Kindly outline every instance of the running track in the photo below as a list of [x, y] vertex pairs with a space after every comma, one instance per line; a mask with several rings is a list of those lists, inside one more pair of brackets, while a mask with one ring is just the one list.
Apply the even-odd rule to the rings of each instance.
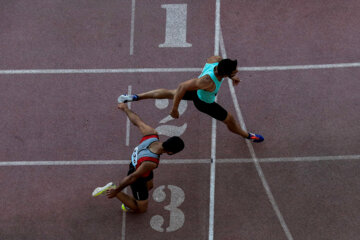
[[[201, 239], [356, 239], [360, 232], [359, 139], [360, 65], [359, 34], [360, 5], [358, 1], [256, 1], [182, 1], [174, 3], [167, 1], [63, 1], [22, 0], [5, 2], [0, 10], [0, 85], [1, 121], [0, 176], [1, 196], [0, 239]], [[118, 182], [127, 172], [129, 157], [140, 136], [135, 127], [129, 125], [124, 115], [116, 109], [116, 96], [125, 92], [141, 92], [160, 87], [175, 88], [180, 82], [198, 75], [206, 58], [214, 54], [238, 59], [242, 83], [236, 87], [224, 82], [217, 101], [228, 109], [246, 129], [263, 134], [266, 140], [260, 144], [252, 144], [228, 132], [225, 126], [198, 112], [191, 103], [185, 106], [182, 116], [176, 120], [166, 120], [171, 103], [150, 101], [132, 103], [130, 107], [152, 126], [161, 128], [163, 132], [184, 130], [182, 137], [186, 143], [186, 150], [172, 157], [164, 156], [155, 174], [155, 189], [151, 192], [148, 212], [142, 215], [123, 214], [118, 201], [90, 197], [93, 189], [110, 181]], [[173, 29], [183, 28], [181, 18], [186, 11], [186, 39], [180, 47], [159, 47], [165, 43], [167, 16], [173, 7], [180, 15], [172, 17], [178, 21]]]

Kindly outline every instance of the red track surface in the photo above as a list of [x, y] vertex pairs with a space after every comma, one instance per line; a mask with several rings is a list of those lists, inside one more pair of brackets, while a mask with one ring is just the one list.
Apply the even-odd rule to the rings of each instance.
[[[264, 143], [252, 145], [258, 159], [269, 158], [331, 156], [349, 156], [349, 159], [325, 161], [284, 161], [260, 163], [275, 200], [293, 239], [357, 239], [360, 233], [359, 209], [360, 187], [360, 160], [350, 160], [351, 155], [359, 156], [360, 83], [358, 79], [360, 68], [247, 72], [240, 72], [241, 84], [236, 88], [237, 98], [248, 130], [264, 134]], [[129, 56], [131, 1], [22, 1], [5, 3], [0, 10], [0, 66], [1, 70], [16, 69], [98, 69], [123, 68], [200, 68], [214, 52], [215, 1], [180, 1], [187, 4], [187, 41], [193, 45], [188, 48], [159, 48], [165, 37], [165, 10], [160, 7], [165, 1], [136, 1], [134, 55]], [[40, 74], [0, 75], [0, 120], [1, 132], [0, 162], [106, 160], [127, 160], [140, 137], [135, 127], [131, 127], [130, 147], [125, 146], [126, 116], [115, 107], [118, 94], [126, 93], [130, 84], [135, 94], [157, 88], [175, 88], [180, 82], [198, 76], [195, 72], [171, 73], [66, 74]], [[223, 0], [221, 4], [221, 27], [228, 58], [237, 58], [241, 67], [340, 63], [360, 61], [359, 34], [360, 5], [358, 1], [293, 1], [245, 1]], [[123, 215], [118, 201], [90, 197], [93, 189], [110, 181], [117, 182], [127, 174], [128, 165], [47, 166], [0, 166], [0, 239], [122, 239]], [[168, 123], [176, 126], [189, 125], [182, 137], [187, 145], [184, 151], [172, 157], [165, 156], [161, 159], [185, 159], [189, 164], [161, 164], [155, 172], [155, 187], [173, 185], [181, 188], [185, 194], [185, 200], [179, 207], [185, 216], [185, 224], [175, 232], [157, 232], [149, 224], [154, 215], [164, 216], [164, 228], [170, 225], [169, 212], [163, 208], [170, 203], [169, 197], [163, 202], [157, 202], [150, 196], [149, 212], [141, 215], [126, 214], [125, 239], [208, 239], [209, 227], [211, 132], [211, 118], [197, 111], [190, 101], [183, 116]], [[245, 141], [227, 130], [222, 123], [217, 122], [214, 239], [288, 239], [274, 211], [262, 184]], [[131, 104], [132, 109], [154, 128], [170, 112], [170, 106], [160, 111], [151, 100]], [[236, 116], [234, 104], [228, 85], [224, 82], [217, 101]], [[251, 162], [225, 163], [226, 159], [246, 159]], [[189, 163], [199, 159], [208, 159], [210, 163]]]

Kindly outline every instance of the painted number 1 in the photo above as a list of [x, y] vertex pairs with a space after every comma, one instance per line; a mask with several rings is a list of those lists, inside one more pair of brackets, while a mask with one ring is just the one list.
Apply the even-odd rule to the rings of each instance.
[[166, 9], [166, 29], [165, 42], [158, 47], [192, 47], [192, 44], [186, 42], [186, 28], [187, 8], [187, 4], [164, 4], [160, 6]]

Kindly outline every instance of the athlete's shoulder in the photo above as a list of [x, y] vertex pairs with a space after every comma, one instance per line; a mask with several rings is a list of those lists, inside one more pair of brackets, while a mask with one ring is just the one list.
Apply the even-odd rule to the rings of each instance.
[[205, 75], [200, 78], [199, 78], [198, 82], [199, 88], [204, 90], [209, 91], [214, 88], [215, 84], [210, 75], [208, 74]]
[[211, 76], [208, 74], [203, 75], [202, 77], [200, 77], [198, 81], [201, 83], [209, 83], [213, 82]]
[[159, 137], [157, 133], [155, 134], [151, 134], [143, 136], [141, 140], [140, 139], [140, 143], [141, 143], [147, 140], [152, 139], [156, 141], [159, 141]]
[[212, 56], [207, 59], [207, 63], [216, 63], [221, 61], [222, 59], [222, 57], [220, 56]]

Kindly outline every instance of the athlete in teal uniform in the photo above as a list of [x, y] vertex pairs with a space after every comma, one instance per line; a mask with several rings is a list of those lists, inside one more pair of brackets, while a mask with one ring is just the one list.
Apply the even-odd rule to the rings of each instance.
[[180, 83], [177, 89], [170, 90], [166, 89], [158, 89], [135, 95], [120, 95], [117, 102], [123, 102], [136, 101], [144, 99], [173, 99], [173, 107], [170, 114], [174, 119], [179, 117], [178, 107], [181, 100], [192, 100], [197, 109], [226, 124], [227, 128], [232, 132], [250, 140], [254, 142], [261, 142], [265, 139], [259, 134], [251, 133], [244, 131], [236, 121], [234, 117], [215, 101], [216, 95], [220, 88], [224, 78], [227, 77], [231, 79], [236, 86], [240, 81], [236, 74], [238, 73], [236, 60], [227, 59], [223, 59], [219, 56], [213, 56], [208, 58], [202, 72], [199, 77]]

